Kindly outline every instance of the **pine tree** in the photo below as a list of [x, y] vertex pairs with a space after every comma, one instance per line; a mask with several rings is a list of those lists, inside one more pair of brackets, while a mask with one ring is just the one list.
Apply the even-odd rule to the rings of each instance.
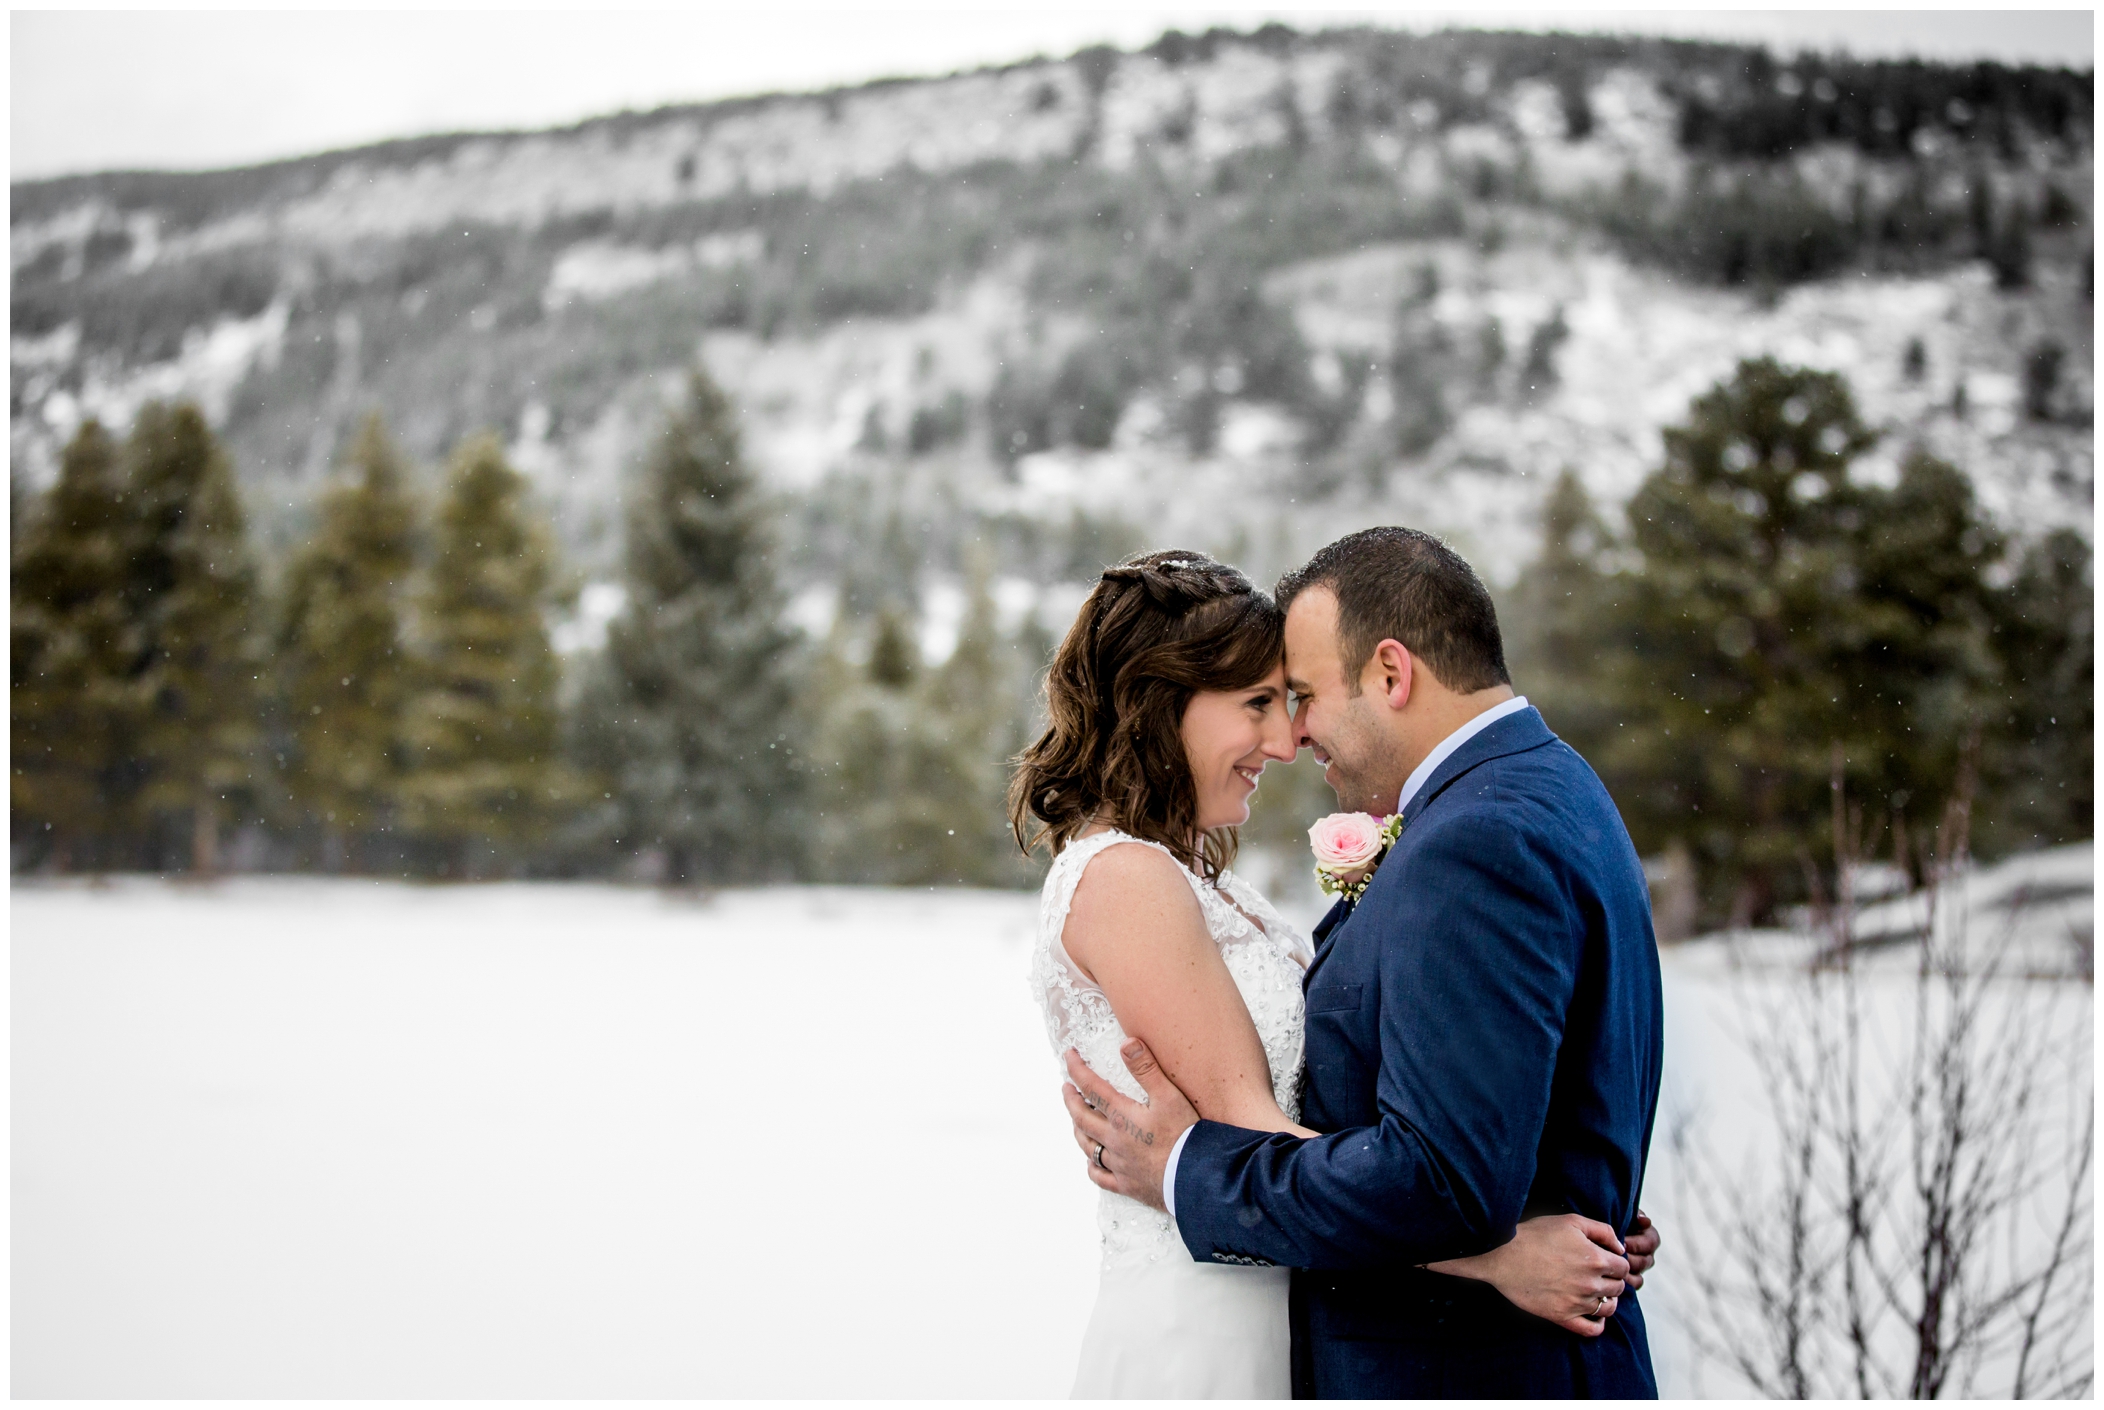
[[869, 660], [869, 677], [875, 684], [893, 690], [904, 690], [913, 684], [920, 671], [919, 653], [909, 625], [898, 608], [886, 607], [879, 612]]
[[[1827, 622], [1841, 704], [1848, 710], [1848, 730], [1835, 736], [1852, 744], [1849, 780], [1860, 798], [1890, 807], [1895, 795], [1913, 802], [1914, 821], [1927, 827], [1956, 782], [1961, 757], [1976, 734], [1995, 729], [1995, 575], [2007, 545], [1978, 506], [1969, 476], [1918, 448], [1903, 457], [1895, 485], [1866, 488], [1851, 560], [1841, 574], [1839, 600], [1846, 606]], [[1973, 846], [1991, 854], [1999, 841], [1976, 822]]]
[[874, 657], [858, 668], [847, 659], [847, 631], [837, 630], [814, 677], [822, 697], [815, 703], [814, 786], [820, 871], [826, 880], [845, 882], [894, 882], [918, 870], [908, 840], [895, 832], [900, 808], [913, 809], [901, 796], [910, 770], [905, 760], [919, 727], [910, 688], [893, 673], [876, 674]]
[[517, 861], [576, 792], [558, 755], [558, 664], [549, 640], [546, 611], [554, 584], [553, 550], [548, 534], [527, 509], [527, 481], [507, 463], [495, 437], [479, 435], [457, 449], [436, 524], [434, 555], [418, 618], [419, 680], [404, 722], [410, 769], [400, 791], [409, 828], [446, 849], [449, 874], [480, 875], [489, 850]]
[[1508, 661], [1516, 683], [1560, 735], [1583, 753], [1590, 755], [1610, 738], [1616, 707], [1605, 687], [1617, 674], [1615, 658], [1619, 643], [1604, 627], [1615, 606], [1612, 583], [1600, 564], [1610, 537], [1575, 471], [1563, 471], [1542, 508], [1542, 549], [1517, 583], [1501, 611]]
[[323, 495], [319, 527], [287, 569], [284, 613], [278, 637], [277, 667], [293, 740], [286, 778], [292, 797], [324, 826], [326, 866], [333, 871], [343, 859], [343, 840], [390, 823], [402, 774], [404, 713], [410, 689], [410, 665], [403, 635], [416, 525], [399, 458], [377, 413], [367, 420], [352, 447], [345, 470]]
[[126, 447], [128, 489], [137, 532], [129, 562], [127, 589], [144, 638], [145, 663], [140, 685], [150, 703], [135, 755], [145, 778], [140, 803], [151, 812], [186, 815], [190, 825], [191, 868], [203, 875], [216, 871], [219, 832], [226, 805], [253, 786], [262, 664], [255, 626], [256, 584], [246, 545], [246, 524], [228, 459], [198, 407], [151, 403], [140, 412]]
[[1555, 360], [1559, 350], [1570, 334], [1563, 306], [1559, 304], [1553, 310], [1551, 316], [1536, 328], [1531, 335], [1519, 377], [1521, 391], [1528, 400], [1544, 399], [1560, 380]]
[[946, 724], [928, 708], [929, 673], [924, 669], [908, 623], [895, 609], [884, 609], [870, 631], [866, 659], [858, 669], [846, 662], [846, 631], [837, 630], [817, 679], [830, 687], [821, 703], [816, 748], [822, 867], [828, 879], [876, 883], [955, 883], [951, 841], [960, 810]]
[[923, 852], [932, 877], [948, 884], [995, 885], [1027, 878], [1004, 817], [1008, 761], [1024, 744], [1011, 646], [999, 630], [988, 561], [975, 553], [968, 567], [966, 609], [957, 644], [947, 661], [929, 674], [923, 713], [937, 744], [922, 790], [929, 805]]
[[2091, 548], [2078, 531], [2065, 528], [2053, 531], [2021, 553], [2013, 582], [1994, 598], [1996, 683], [1990, 726], [1982, 748], [1983, 797], [1976, 813], [1975, 831], [2009, 849], [2090, 837], [2094, 831], [2094, 592]]
[[1451, 371], [1452, 351], [1447, 334], [1432, 312], [1439, 286], [1437, 267], [1428, 263], [1419, 269], [1416, 286], [1399, 304], [1394, 321], [1388, 367], [1396, 451], [1405, 456], [1415, 456], [1430, 448], [1451, 428], [1453, 418], [1446, 401], [1445, 381]]
[[12, 564], [11, 661], [12, 806], [22, 817], [51, 831], [51, 860], [59, 871], [69, 870], [111, 827], [119, 812], [125, 783], [121, 767], [143, 721], [137, 673], [142, 661], [141, 637], [124, 588], [135, 528], [123, 494], [116, 444], [92, 418], [83, 424], [62, 455], [58, 478], [25, 526]]
[[1755, 359], [1695, 403], [1686, 424], [1666, 430], [1667, 463], [1641, 486], [1626, 512], [1642, 566], [1611, 586], [1616, 609], [1601, 630], [1621, 641], [1607, 693], [1617, 719], [1595, 759], [1644, 847], [1685, 839], [1707, 871], [1712, 905], [1729, 898], [1731, 920], [1760, 921], [1802, 888], [1803, 853], [1824, 851], [1833, 748], [1844, 751], [1851, 795], [1897, 814], [1932, 806], [1950, 791], [1964, 742], [1981, 725], [1993, 668], [1989, 571], [2002, 549], [1959, 471], [1923, 454], [1908, 456], [1890, 489], [1851, 478], [1849, 463], [1873, 442], [1841, 377]]
[[2023, 402], [2026, 416], [2033, 421], [2049, 422], [2055, 419], [2056, 404], [2066, 353], [2059, 343], [2050, 338], [2034, 344], [2026, 355], [2022, 372]]
[[567, 811], [555, 840], [554, 857], [565, 870], [589, 874], [612, 873], [635, 856], [634, 819], [625, 799], [617, 796], [626, 759], [626, 690], [603, 644], [565, 659], [560, 734], [563, 760], [578, 792], [578, 807]]
[[2023, 200], [2010, 200], [2003, 217], [1997, 225], [1985, 255], [1995, 275], [1997, 287], [2004, 290], [2016, 290], [2028, 287], [2031, 282], [2033, 251], [2030, 213]]
[[856, 633], [843, 614], [812, 678], [818, 701], [813, 772], [822, 868], [830, 879], [898, 884], [1003, 885], [1027, 883], [1034, 865], [1017, 855], [1003, 814], [1008, 760], [1025, 742], [1027, 698], [1035, 689], [1039, 661], [998, 629], [988, 564], [976, 560], [968, 569], [966, 610], [956, 647], [945, 661], [931, 668], [921, 662], [909, 621], [895, 608], [882, 609], [867, 630], [868, 650], [860, 667], [850, 664], [849, 642]]
[[[881, 752], [890, 734], [882, 728], [863, 732], [856, 722], [873, 696], [867, 662], [853, 660], [857, 628], [851, 609], [851, 588], [843, 582], [827, 636], [818, 646], [804, 681], [799, 713], [809, 742], [805, 783], [815, 839], [815, 876], [825, 881], [854, 881], [874, 879], [865, 863], [868, 843], [858, 857], [857, 842], [872, 791], [883, 787]], [[865, 746], [877, 747], [881, 754], [872, 759]]]
[[634, 836], [663, 850], [672, 879], [722, 881], [778, 875], [799, 853], [795, 838], [802, 783], [793, 724], [796, 635], [784, 625], [760, 493], [742, 458], [733, 409], [715, 384], [698, 368], [690, 377], [684, 401], [669, 418], [646, 465], [627, 526], [627, 611], [610, 627], [608, 651], [624, 696], [621, 795], [632, 814]]

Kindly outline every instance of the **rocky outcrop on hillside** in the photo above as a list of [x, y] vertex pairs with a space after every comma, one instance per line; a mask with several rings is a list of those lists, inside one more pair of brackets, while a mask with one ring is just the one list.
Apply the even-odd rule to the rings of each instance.
[[[1740, 357], [1761, 352], [1846, 372], [1886, 440], [1883, 464], [1920, 442], [1971, 471], [1996, 514], [2019, 532], [2090, 519], [2092, 117], [2087, 73], [1794, 60], [1727, 46], [1484, 34], [1293, 33], [1273, 25], [928, 80], [622, 115], [561, 131], [427, 138], [226, 173], [91, 175], [13, 187], [11, 441], [17, 476], [37, 484], [83, 416], [121, 424], [149, 397], [195, 396], [226, 433], [264, 538], [280, 549], [305, 531], [313, 489], [367, 409], [378, 408], [426, 463], [476, 428], [495, 427], [540, 488], [571, 554], [589, 577], [614, 568], [623, 482], [682, 367], [699, 356], [738, 399], [757, 461], [789, 501], [793, 564], [815, 623], [855, 576], [905, 580], [936, 637], [966, 541], [992, 539], [1018, 605], [1141, 540], [1174, 538], [1272, 570], [1352, 524], [1402, 518], [1448, 531], [1504, 577], [1528, 554], [1538, 488], [1568, 465], [1613, 503], [1657, 460], [1657, 432]], [[907, 562], [871, 565], [885, 542], [910, 542]]]

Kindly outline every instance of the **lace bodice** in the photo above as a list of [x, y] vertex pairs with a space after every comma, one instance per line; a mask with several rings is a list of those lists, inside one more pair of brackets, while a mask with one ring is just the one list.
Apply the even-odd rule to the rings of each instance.
[[[1284, 920], [1260, 893], [1227, 871], [1216, 888], [1178, 863], [1199, 902], [1205, 921], [1249, 1012], [1265, 1052], [1276, 1102], [1290, 1119], [1298, 1120], [1304, 1033], [1302, 977], [1312, 950], [1306, 938]], [[1074, 894], [1087, 863], [1109, 847], [1122, 843], [1152, 847], [1175, 859], [1166, 847], [1112, 829], [1070, 843], [1055, 860], [1044, 883], [1029, 982], [1041, 1005], [1055, 1056], [1072, 1046], [1093, 1070], [1130, 1098], [1144, 1099], [1144, 1092], [1125, 1066], [1119, 1051], [1127, 1037], [1103, 991], [1074, 966], [1060, 941]], [[1171, 1252], [1186, 1257], [1170, 1217], [1127, 1197], [1103, 1192], [1098, 1209], [1105, 1265], [1153, 1261]]]

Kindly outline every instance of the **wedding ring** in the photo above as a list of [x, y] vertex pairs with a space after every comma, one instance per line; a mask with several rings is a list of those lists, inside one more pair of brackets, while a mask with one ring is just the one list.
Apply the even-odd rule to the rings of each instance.
[[1099, 1167], [1107, 1171], [1107, 1165], [1104, 1164], [1103, 1157], [1105, 1147], [1103, 1143], [1099, 1142], [1097, 1150], [1094, 1155], [1093, 1159], [1095, 1164]]
[[1597, 1318], [1603, 1315], [1608, 1300], [1605, 1296], [1601, 1296], [1593, 1312], [1590, 1316]]

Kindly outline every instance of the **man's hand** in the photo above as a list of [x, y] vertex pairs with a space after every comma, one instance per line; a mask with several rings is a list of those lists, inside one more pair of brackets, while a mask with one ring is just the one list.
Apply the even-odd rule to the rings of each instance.
[[1640, 1209], [1628, 1236], [1623, 1242], [1629, 1268], [1626, 1284], [1631, 1292], [1642, 1288], [1645, 1273], [1654, 1265], [1662, 1236], [1649, 1218]]
[[1142, 1040], [1130, 1038], [1120, 1052], [1130, 1072], [1148, 1094], [1145, 1105], [1126, 1098], [1091, 1070], [1072, 1048], [1064, 1054], [1072, 1085], [1061, 1088], [1078, 1143], [1089, 1162], [1088, 1175], [1099, 1186], [1166, 1211], [1162, 1175], [1177, 1137], [1199, 1119], [1195, 1109], [1161, 1069]]
[[1573, 1214], [1530, 1219], [1520, 1224], [1512, 1240], [1485, 1255], [1427, 1265], [1430, 1270], [1487, 1282], [1517, 1308], [1583, 1337], [1597, 1337], [1617, 1310], [1630, 1265], [1624, 1254], [1625, 1245], [1608, 1225]]

